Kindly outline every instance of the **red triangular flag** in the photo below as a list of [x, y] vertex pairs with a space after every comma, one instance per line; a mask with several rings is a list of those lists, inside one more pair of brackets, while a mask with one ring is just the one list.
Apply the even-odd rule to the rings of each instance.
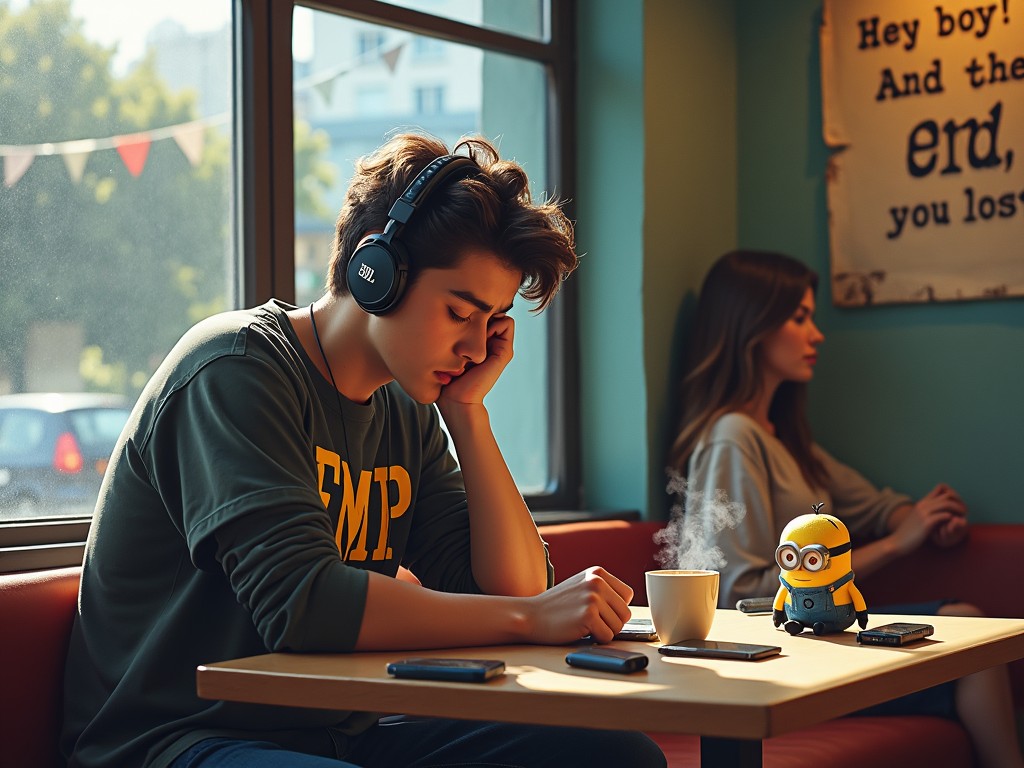
[[151, 139], [148, 134], [136, 134], [134, 135], [114, 137], [114, 142], [116, 149], [129, 172], [136, 178], [140, 175], [145, 165], [151, 143]]

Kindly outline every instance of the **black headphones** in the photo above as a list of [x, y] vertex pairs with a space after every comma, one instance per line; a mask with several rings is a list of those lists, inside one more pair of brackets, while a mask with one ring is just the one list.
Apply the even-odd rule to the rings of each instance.
[[480, 172], [477, 164], [467, 156], [445, 155], [434, 160], [422, 170], [393, 205], [388, 214], [389, 219], [383, 233], [367, 236], [356, 248], [349, 261], [346, 280], [349, 291], [360, 308], [371, 314], [380, 315], [393, 310], [401, 300], [405, 290], [409, 260], [405, 246], [399, 239], [399, 233], [432, 190], [453, 176], [466, 177]]

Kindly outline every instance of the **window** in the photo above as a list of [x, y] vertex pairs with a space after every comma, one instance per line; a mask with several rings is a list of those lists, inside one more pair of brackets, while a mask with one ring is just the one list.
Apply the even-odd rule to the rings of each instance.
[[413, 57], [419, 60], [428, 59], [436, 59], [442, 57], [444, 53], [444, 47], [441, 41], [429, 37], [415, 36], [413, 44], [412, 53]]
[[[295, 6], [292, 50], [304, 76], [295, 78], [292, 109], [304, 118], [296, 125], [295, 168], [306, 167], [304, 137], [313, 135], [323, 142], [333, 175], [313, 201], [297, 186], [295, 203], [296, 251], [312, 256], [296, 272], [325, 274], [334, 219], [342, 201], [353, 159], [379, 146], [396, 126], [417, 126], [453, 145], [461, 136], [478, 133], [497, 141], [503, 156], [516, 158], [528, 171], [536, 197], [549, 196], [557, 189], [562, 169], [552, 162], [557, 158], [558, 115], [548, 113], [552, 48], [508, 37], [505, 50], [493, 50], [481, 29], [492, 16], [506, 26], [518, 19], [526, 27], [536, 18], [536, 4], [530, 1], [494, 3], [483, 0], [425, 0], [409, 5], [466, 23], [456, 34], [435, 16], [401, 16], [383, 9], [376, 27], [362, 13], [358, 20], [345, 15], [344, 3], [338, 2], [335, 13]], [[561, 329], [557, 312], [533, 315], [516, 304], [516, 358], [487, 399], [493, 429], [515, 479], [535, 509], [548, 504], [571, 504], [560, 446], [567, 429], [560, 393], [549, 385], [561, 374], [562, 358], [552, 367], [553, 339]], [[378, 53], [371, 57], [343, 45], [345, 40], [369, 40], [381, 41]], [[296, 303], [307, 304], [320, 295], [322, 281], [311, 293], [297, 293]], [[415, 54], [426, 50], [434, 54], [425, 61]], [[316, 82], [314, 98], [305, 93]], [[440, 29], [448, 31], [447, 39], [439, 39]]]
[[[422, 0], [398, 4], [364, 2], [358, 19], [345, 16], [345, 2], [328, 0], [314, 9], [266, 0], [179, 0], [173, 4], [110, 0], [72, 0], [68, 5], [9, 0], [0, 4], [0, 238], [0, 309], [0, 397], [19, 392], [104, 393], [132, 402], [170, 347], [196, 320], [225, 309], [258, 303], [271, 296], [308, 304], [322, 289], [333, 223], [353, 159], [380, 144], [395, 127], [418, 125], [452, 144], [464, 133], [482, 133], [526, 166], [537, 194], [571, 198], [571, 153], [563, 153], [568, 116], [550, 106], [573, 101], [571, 4], [536, 0]], [[546, 314], [517, 316], [517, 359], [488, 402], [513, 473], [535, 510], [576, 505], [575, 417], [569, 397], [574, 369], [566, 364], [572, 303], [571, 285]], [[87, 518], [60, 523], [2, 503], [6, 468], [0, 464], [0, 569], [5, 546], [80, 539]], [[101, 437], [116, 415], [82, 425]], [[291, 28], [290, 46], [280, 35]]]
[[359, 58], [364, 59], [368, 59], [380, 55], [384, 48], [385, 42], [383, 31], [371, 29], [371, 30], [362, 29], [357, 31], [357, 48], [356, 52]]
[[415, 107], [414, 107], [416, 114], [421, 115], [429, 114], [432, 115], [441, 114], [444, 110], [444, 86], [419, 86], [414, 89]]
[[18, 527], [13, 543], [6, 528], [0, 529], [0, 546], [40, 541], [20, 538], [26, 527], [63, 516], [91, 514], [107, 459], [134, 400], [163, 356], [195, 320], [241, 303], [241, 268], [234, 219], [237, 208], [232, 69], [231, 0], [182, 0], [172, 5], [121, 0], [72, 0], [66, 4], [10, 0], [0, 5], [0, 229], [0, 392], [0, 525]]

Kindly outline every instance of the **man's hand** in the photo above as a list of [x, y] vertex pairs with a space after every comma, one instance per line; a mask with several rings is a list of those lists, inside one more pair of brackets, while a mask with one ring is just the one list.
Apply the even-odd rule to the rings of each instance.
[[479, 404], [490, 391], [513, 356], [514, 324], [513, 318], [507, 315], [496, 315], [489, 321], [487, 330], [486, 357], [481, 363], [474, 365], [470, 363], [464, 373], [442, 388], [438, 403], [439, 407], [449, 404]]
[[567, 644], [589, 635], [598, 643], [609, 643], [631, 615], [628, 605], [633, 595], [633, 589], [601, 567], [592, 567], [569, 578], [543, 593], [527, 599], [528, 641], [543, 644]]

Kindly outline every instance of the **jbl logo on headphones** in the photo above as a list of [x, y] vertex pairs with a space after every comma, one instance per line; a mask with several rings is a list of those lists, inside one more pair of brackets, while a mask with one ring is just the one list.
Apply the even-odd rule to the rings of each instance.
[[374, 283], [374, 269], [365, 263], [359, 265], [358, 276], [370, 283]]
[[475, 161], [467, 156], [445, 155], [432, 161], [416, 177], [392, 206], [388, 213], [388, 220], [383, 232], [365, 236], [353, 253], [346, 268], [346, 284], [353, 298], [364, 311], [378, 315], [387, 313], [398, 305], [405, 290], [409, 264], [408, 254], [399, 236], [403, 228], [429, 195], [430, 191], [449, 179], [462, 178], [481, 172]]

